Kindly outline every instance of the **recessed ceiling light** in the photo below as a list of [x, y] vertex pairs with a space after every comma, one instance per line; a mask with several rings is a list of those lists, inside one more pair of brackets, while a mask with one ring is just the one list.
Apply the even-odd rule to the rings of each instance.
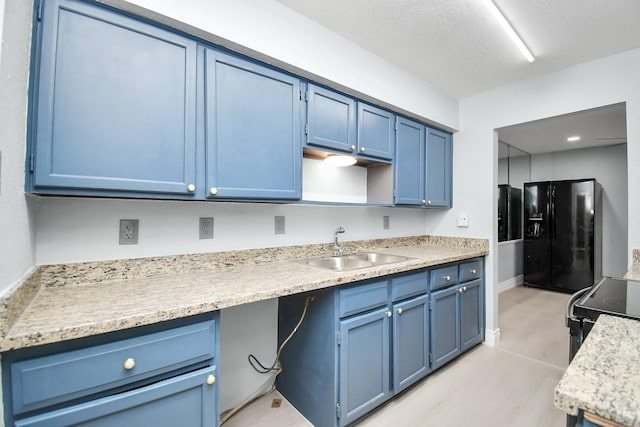
[[572, 137], [568, 137], [567, 140], [569, 142], [576, 142], [580, 140], [581, 139], [580, 136], [570, 136]]
[[354, 165], [358, 161], [354, 157], [343, 155], [332, 155], [325, 158], [324, 161], [327, 164], [334, 166], [342, 167]]
[[535, 58], [507, 20], [502, 13], [493, 2], [492, 0], [482, 0], [489, 9], [500, 24], [504, 30], [520, 50], [528, 61], [529, 63], [534, 62]]

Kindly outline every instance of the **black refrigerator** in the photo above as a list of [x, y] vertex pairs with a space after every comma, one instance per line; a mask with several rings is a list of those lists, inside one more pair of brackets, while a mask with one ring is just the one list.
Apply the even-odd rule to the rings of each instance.
[[524, 259], [523, 264], [524, 284], [528, 286], [568, 292], [573, 292], [594, 285], [602, 276], [602, 189], [595, 179], [586, 179], [524, 183]]

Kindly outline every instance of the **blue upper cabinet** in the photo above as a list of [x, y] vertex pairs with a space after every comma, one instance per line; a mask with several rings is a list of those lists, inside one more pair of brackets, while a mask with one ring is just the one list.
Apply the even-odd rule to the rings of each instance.
[[428, 129], [427, 136], [426, 169], [426, 191], [425, 198], [429, 207], [439, 207], [450, 208], [452, 204], [452, 136], [448, 133], [433, 129]]
[[195, 191], [196, 167], [196, 43], [189, 39], [127, 17], [108, 9], [77, 1], [53, 0], [45, 2], [42, 20], [39, 72], [36, 95], [35, 142], [30, 163], [32, 190], [38, 192], [108, 194], [112, 192], [125, 192], [179, 194], [189, 197]]
[[325, 148], [350, 153], [356, 153], [356, 103], [354, 99], [345, 96], [312, 84], [308, 84], [306, 97], [307, 103], [307, 109], [306, 146]]
[[211, 49], [206, 49], [205, 94], [206, 122], [206, 193], [209, 198], [285, 199], [301, 199], [301, 162], [302, 156], [300, 122], [300, 112], [301, 96], [299, 79], [257, 64], [224, 54]]
[[402, 117], [398, 117], [397, 122], [397, 133], [395, 163], [395, 203], [403, 205], [423, 205], [424, 201], [425, 151], [425, 134], [426, 130], [425, 126], [421, 124]]
[[397, 121], [397, 131], [395, 162], [395, 203], [399, 205], [417, 205], [427, 207], [450, 208], [452, 197], [452, 139], [451, 134], [430, 128], [400, 116]]
[[395, 115], [385, 110], [360, 102], [358, 102], [358, 133], [357, 137], [358, 147], [358, 155], [362, 157], [370, 157], [375, 159], [388, 160], [392, 160], [394, 151], [395, 141]]

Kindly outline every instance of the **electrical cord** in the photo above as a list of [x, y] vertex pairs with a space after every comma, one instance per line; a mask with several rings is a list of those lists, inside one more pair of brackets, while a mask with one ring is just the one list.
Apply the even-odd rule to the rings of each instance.
[[[303, 322], [306, 315], [309, 303], [315, 299], [315, 295], [311, 295], [306, 298], [302, 314], [298, 322], [289, 335], [278, 348], [275, 361], [270, 368], [265, 367], [255, 356], [251, 354], [248, 356], [248, 360], [253, 369], [262, 374], [266, 374], [275, 371], [275, 373], [269, 381], [273, 380], [273, 384], [268, 391], [263, 394], [269, 393], [275, 389], [275, 379], [283, 370], [280, 360], [280, 354], [284, 348], [293, 337]], [[224, 413], [220, 420], [220, 425], [224, 424], [228, 420], [239, 411], [247, 405], [261, 396], [258, 391], [256, 394], [248, 399], [244, 402], [229, 410]], [[259, 367], [259, 368], [254, 365], [254, 361]]]

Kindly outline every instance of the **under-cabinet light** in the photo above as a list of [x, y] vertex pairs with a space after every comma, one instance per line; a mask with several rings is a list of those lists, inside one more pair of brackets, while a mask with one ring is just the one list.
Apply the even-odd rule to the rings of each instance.
[[344, 155], [332, 155], [325, 158], [324, 161], [327, 164], [334, 166], [343, 167], [350, 166], [356, 164], [357, 160], [353, 157]]
[[572, 137], [568, 137], [567, 140], [569, 142], [576, 142], [580, 140], [581, 139], [580, 136], [570, 136]]
[[507, 20], [497, 7], [492, 0], [482, 0], [495, 17], [512, 40], [524, 55], [529, 62], [534, 62], [535, 58]]

